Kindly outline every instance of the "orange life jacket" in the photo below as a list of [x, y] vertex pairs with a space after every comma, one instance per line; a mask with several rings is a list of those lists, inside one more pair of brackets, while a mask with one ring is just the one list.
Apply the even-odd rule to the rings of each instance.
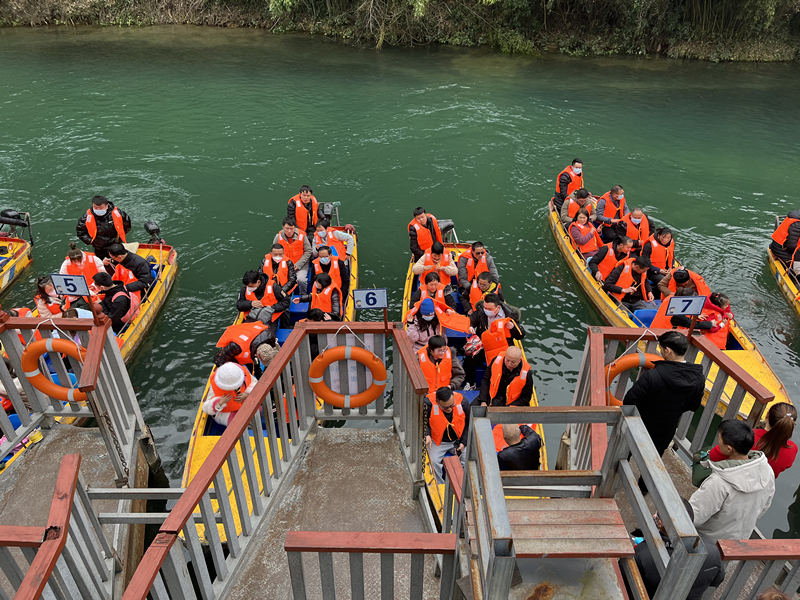
[[[287, 284], [289, 280], [289, 274], [287, 260], [281, 260], [278, 270], [278, 280], [281, 285], [282, 286]], [[274, 274], [272, 256], [271, 254], [266, 254], [263, 267], [262, 268], [262, 272], [266, 274], [271, 281]]]
[[304, 247], [305, 233], [298, 230], [296, 239], [292, 241], [286, 239], [282, 231], [279, 233], [278, 242], [283, 246], [285, 257], [292, 261], [296, 265], [299, 260], [303, 257], [304, 251]]
[[[519, 376], [515, 377], [506, 389], [506, 406], [510, 405], [521, 396], [523, 389], [525, 385], [530, 367], [526, 360], [523, 357], [521, 371]], [[490, 400], [498, 394], [504, 359], [507, 351], [502, 351], [496, 357], [491, 364]]]
[[[130, 284], [138, 281], [132, 272], [132, 271], [124, 267], [120, 264], [117, 264], [113, 275], [111, 279], [122, 281], [126, 286]], [[131, 294], [135, 294], [141, 302], [141, 291], [136, 292], [128, 292]]]
[[[87, 279], [87, 285], [92, 285], [93, 281], [93, 276], [99, 273], [95, 261], [95, 253], [83, 252], [82, 266], [75, 264], [71, 261], [68, 262], [66, 269], [68, 274], [77, 276], [82, 275]], [[69, 260], [69, 256], [64, 258]]]
[[[632, 286], [635, 282], [635, 276], [632, 270], [632, 265], [636, 258], [628, 258], [617, 264], [624, 264], [624, 267], [616, 285], [624, 289]], [[642, 297], [645, 297], [646, 291], [646, 282], [647, 270], [639, 276], [639, 284]], [[621, 301], [626, 294], [623, 291], [618, 293], [613, 293], [612, 295]]]
[[332, 284], [322, 290], [318, 291], [315, 284], [312, 290], [311, 309], [317, 308], [321, 310], [325, 313], [333, 313], [332, 298], [332, 293], [335, 288], [339, 292], [340, 300], [340, 309], [341, 307], [341, 292]]
[[347, 256], [346, 247], [344, 243], [337, 239], [334, 235], [335, 230], [330, 227], [327, 230], [327, 239], [323, 240], [318, 233], [314, 232], [314, 237], [315, 247], [324, 246], [328, 246], [331, 250], [332, 254], [335, 253], [340, 259], [345, 260]]
[[610, 219], [621, 218], [617, 216], [623, 214], [625, 205], [625, 199], [621, 198], [619, 201], [619, 209], [615, 206], [611, 197], [611, 193], [610, 191], [600, 197], [605, 200], [604, 211], [602, 216]]
[[49, 297], [45, 299], [41, 296], [37, 294], [34, 298], [39, 298], [46, 306], [52, 315], [60, 315], [64, 311], [69, 309], [71, 304], [69, 297], [65, 297], [63, 305], [56, 301], [52, 301]]
[[461, 257], [467, 257], [466, 264], [467, 277], [468, 281], [473, 281], [481, 272], [488, 272], [487, 256], [486, 252], [476, 264], [476, 263], [471, 253], [471, 249], [461, 254]]
[[[695, 285], [697, 291], [697, 295], [702, 296], [707, 296], [711, 294], [711, 291], [701, 275], [687, 269], [690, 279]], [[672, 294], [677, 293], [677, 284], [674, 278], [674, 271], [669, 283], [669, 288]]]
[[[290, 199], [289, 203], [295, 202], [295, 218], [296, 226], [302, 231], [308, 231], [308, 220], [309, 212], [308, 210], [302, 201], [299, 193]], [[311, 198], [312, 214], [312, 226], [316, 227], [318, 216], [318, 201], [312, 194]]]
[[633, 240], [644, 242], [650, 237], [649, 221], [646, 215], [643, 216], [641, 222], [638, 226], [632, 223], [632, 214], [631, 212], [620, 220], [626, 223], [627, 227], [626, 235]]
[[654, 234], [649, 237], [647, 241], [651, 244], [652, 248], [650, 257], [651, 263], [653, 267], [666, 270], [671, 268], [674, 263], [674, 238], [670, 239], [670, 244], [666, 247], [657, 240], [655, 234]]
[[[653, 329], [675, 329], [683, 331], [688, 331], [687, 327], [677, 327], [672, 325], [671, 318], [666, 314], [670, 299], [666, 298], [662, 302], [650, 326]], [[705, 336], [720, 349], [725, 350], [727, 345], [727, 341], [729, 329], [729, 323], [727, 322], [716, 332], [712, 332], [708, 330], [695, 330], [695, 332]], [[723, 311], [719, 309], [704, 307], [702, 313], [701, 317], [710, 317], [708, 320], [714, 319], [722, 315]]]
[[[613, 242], [604, 245], [609, 249], [606, 255], [597, 266], [599, 271], [605, 280], [611, 272], [620, 263], [620, 259], [617, 259]], [[630, 251], [626, 254], [625, 258], [630, 258]]]
[[224, 347], [234, 341], [243, 351], [235, 357], [238, 363], [244, 365], [253, 363], [253, 358], [250, 352], [250, 347], [253, 340], [268, 327], [259, 321], [237, 325], [235, 331], [226, 331], [217, 343], [217, 347]]
[[222, 390], [216, 383], [215, 377], [212, 377], [211, 382], [212, 393], [214, 397], [226, 397], [230, 398], [223, 408], [221, 412], [232, 412], [237, 411], [241, 408], [242, 403], [232, 399], [236, 397], [247, 390], [252, 381], [252, 376], [246, 368], [240, 365], [238, 365], [243, 370], [245, 377], [243, 384], [238, 390]]
[[477, 303], [481, 301], [487, 294], [499, 291], [501, 287], [500, 284], [495, 284], [494, 282], [490, 282], [490, 286], [488, 290], [484, 292], [478, 287], [477, 278], [473, 280], [470, 290], [469, 300], [473, 310], [477, 309]]
[[[114, 226], [118, 236], [124, 244], [126, 241], [123, 219], [119, 210], [115, 207], [112, 211], [112, 217]], [[97, 227], [96, 218], [91, 209], [87, 210], [87, 215], [85, 223], [89, 234], [93, 242], [97, 234]]]
[[584, 187], [583, 182], [583, 172], [579, 175], [575, 174], [571, 165], [568, 166], [560, 172], [556, 179], [556, 194], [560, 193], [559, 186], [559, 180], [562, 174], [567, 173], [571, 176], [571, 180], [567, 188], [566, 195], [567, 198], [572, 192]]
[[449, 386], [452, 378], [452, 360], [450, 348], [445, 347], [446, 352], [444, 357], [437, 365], [434, 360], [429, 357], [428, 352], [428, 346], [426, 345], [417, 352], [421, 368], [428, 384], [428, 388], [430, 392], [436, 392], [439, 388]]
[[574, 218], [577, 214], [580, 209], [584, 208], [591, 213], [592, 206], [588, 198], [585, 205], [581, 205], [573, 199], [569, 197], [568, 202], [568, 214], [570, 218]]
[[[424, 261], [423, 265], [426, 271], [435, 269], [438, 264], [433, 261], [431, 252], [429, 248], [425, 253], [423, 257]], [[443, 253], [438, 266], [447, 267], [452, 264], [451, 256], [449, 251], [445, 250]]]
[[[278, 302], [273, 291], [273, 285], [271, 281], [269, 281], [266, 286], [263, 296], [260, 301], [263, 306], [275, 306]], [[251, 302], [260, 300], [256, 297], [255, 292], [245, 288], [245, 298]], [[277, 320], [283, 312], [283, 311], [273, 313], [271, 320], [273, 322]]]
[[788, 230], [791, 225], [796, 222], [800, 222], [800, 219], [788, 218], [788, 217], [783, 220], [781, 224], [775, 231], [772, 235], [772, 240], [781, 245], [784, 244], [788, 236]]
[[434, 216], [428, 213], [427, 216], [433, 223], [435, 235], [435, 240], [433, 238], [428, 227], [420, 225], [414, 218], [408, 225], [409, 232], [412, 226], [416, 232], [417, 238], [417, 243], [420, 249], [424, 251], [430, 249], [434, 241], [443, 242], [441, 233], [438, 222]]
[[[498, 424], [493, 427], [493, 436], [496, 452], [500, 452], [510, 446], [505, 440], [503, 433], [503, 428], [502, 424]], [[520, 439], [524, 439], [524, 435], [520, 431]]]
[[593, 232], [593, 235], [588, 242], [578, 247], [578, 250], [583, 254], [594, 251], [596, 252], [603, 244], [603, 242], [596, 229], [588, 221], [586, 225], [582, 226], [576, 222], [572, 222], [569, 227], [570, 236], [577, 247], [578, 243], [572, 235], [572, 230], [576, 226], [582, 236]]
[[481, 334], [481, 339], [486, 358], [487, 364], [494, 360], [500, 353], [505, 351], [508, 347], [508, 340], [511, 336], [510, 330], [505, 327], [505, 324], [514, 320], [509, 317], [495, 320], [490, 326], [489, 329]]
[[[19, 318], [32, 317], [32, 312], [29, 308], [25, 307], [15, 309]], [[42, 338], [41, 332], [35, 329], [34, 334], [34, 338], [37, 340], [41, 340]], [[25, 347], [26, 342], [21, 332], [18, 332], [18, 336], [21, 344]]]
[[[451, 310], [444, 301], [443, 296], [441, 300], [438, 299], [441, 289], [437, 291], [436, 298], [433, 298], [435, 315], [442, 326], [453, 330], [465, 333], [469, 332], [470, 322], [469, 317], [453, 312], [453, 314], [448, 314], [447, 310]], [[429, 297], [425, 288], [422, 288], [421, 298], [409, 312], [406, 316], [413, 315], [417, 313], [421, 304], [422, 300]]]
[[[662, 301], [652, 322], [649, 328], [656, 329], [671, 329], [675, 328], [671, 322], [671, 317], [667, 315], [667, 310], [670, 302], [669, 298], [664, 298]], [[677, 328], [681, 330], [686, 328]]]
[[436, 393], [434, 392], [427, 395], [432, 404], [432, 408], [429, 423], [432, 441], [437, 445], [441, 444], [445, 431], [450, 427], [454, 430], [455, 434], [460, 438], [464, 430], [466, 422], [466, 416], [461, 404], [463, 400], [463, 395], [454, 392], [454, 395], [456, 404], [452, 408], [452, 421], [449, 421], [436, 402]]
[[[339, 260], [335, 257], [331, 257], [330, 267], [328, 271], [334, 285], [340, 290], [342, 286], [342, 276], [339, 264]], [[324, 271], [319, 258], [312, 261], [316, 276], [324, 272]]]
[[[708, 330], [701, 330], [701, 333], [720, 349], [725, 350], [727, 346], [728, 335], [730, 328], [729, 322], [726, 320], [725, 324], [719, 327], [719, 330], [715, 332]], [[724, 310], [707, 302], [703, 309], [701, 318], [708, 321], [715, 320], [720, 320], [724, 318]]]

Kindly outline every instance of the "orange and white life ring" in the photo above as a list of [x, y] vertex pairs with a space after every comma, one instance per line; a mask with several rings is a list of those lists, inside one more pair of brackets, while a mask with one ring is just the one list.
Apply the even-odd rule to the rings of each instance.
[[606, 397], [608, 406], [621, 406], [623, 403], [611, 394], [611, 383], [618, 375], [627, 370], [638, 367], [642, 367], [653, 368], [655, 362], [663, 360], [662, 356], [646, 353], [638, 352], [634, 354], [625, 355], [614, 361], [605, 367]]
[[[325, 402], [339, 408], [358, 408], [369, 404], [379, 398], [384, 391], [387, 383], [387, 374], [385, 366], [381, 360], [368, 350], [353, 346], [337, 346], [326, 350], [318, 356], [312, 363], [308, 373], [309, 381], [312, 389], [317, 396]], [[345, 395], [332, 391], [325, 383], [323, 377], [325, 370], [332, 364], [341, 360], [354, 360], [360, 363], [370, 370], [373, 380], [372, 385], [363, 392], [355, 395]]]
[[39, 370], [39, 358], [44, 354], [50, 352], [63, 353], [82, 362], [87, 351], [72, 341], [54, 338], [47, 338], [32, 342], [24, 350], [21, 357], [21, 368], [33, 387], [47, 395], [63, 402], [87, 401], [87, 394], [76, 389], [64, 387], [54, 383]]

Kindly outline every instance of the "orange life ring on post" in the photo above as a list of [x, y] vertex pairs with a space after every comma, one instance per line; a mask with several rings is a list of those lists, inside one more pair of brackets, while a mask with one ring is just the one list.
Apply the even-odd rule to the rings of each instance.
[[625, 355], [614, 361], [605, 367], [606, 397], [608, 406], [621, 406], [622, 402], [612, 395], [610, 388], [611, 383], [618, 375], [627, 370], [638, 367], [654, 368], [654, 362], [663, 360], [661, 356], [653, 354], [637, 352], [636, 354]]
[[39, 357], [48, 352], [63, 353], [82, 362], [87, 351], [72, 341], [61, 339], [48, 338], [35, 341], [27, 346], [21, 355], [21, 366], [24, 373], [33, 387], [47, 395], [63, 402], [80, 401], [87, 401], [87, 394], [76, 389], [64, 387], [56, 384], [46, 377], [39, 369]]
[[[338, 346], [326, 350], [313, 361], [309, 370], [308, 375], [311, 388], [318, 397], [329, 404], [339, 408], [358, 408], [369, 404], [377, 399], [384, 392], [387, 382], [387, 372], [384, 364], [377, 356], [365, 349], [353, 346]], [[365, 391], [355, 395], [344, 395], [333, 391], [324, 383], [323, 376], [326, 369], [332, 364], [341, 360], [354, 360], [360, 363], [370, 370], [373, 380], [372, 385]]]

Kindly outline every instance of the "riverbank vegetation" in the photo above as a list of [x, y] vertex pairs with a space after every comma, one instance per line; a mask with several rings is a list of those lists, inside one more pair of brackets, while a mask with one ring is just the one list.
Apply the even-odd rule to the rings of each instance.
[[793, 60], [800, 56], [800, 0], [4, 0], [0, 5], [0, 25], [88, 24], [141, 25], [174, 23], [260, 27], [278, 32], [303, 31], [334, 36], [365, 46], [395, 45], [400, 46], [439, 43], [467, 46], [486, 45], [508, 52], [535, 54], [552, 51], [575, 55], [597, 55], [658, 53], [673, 57], [725, 61], [760, 61]]

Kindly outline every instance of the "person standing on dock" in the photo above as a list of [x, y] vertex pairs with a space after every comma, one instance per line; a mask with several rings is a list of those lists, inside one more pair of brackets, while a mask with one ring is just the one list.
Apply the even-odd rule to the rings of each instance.
[[556, 191], [552, 200], [557, 213], [560, 215], [562, 207], [567, 197], [575, 191], [584, 187], [584, 180], [582, 168], [583, 164], [580, 159], [576, 158], [572, 160], [571, 165], [566, 167], [560, 172], [556, 182]]
[[748, 540], [756, 526], [757, 519], [764, 515], [770, 505], [775, 492], [775, 477], [766, 457], [762, 451], [753, 450], [754, 434], [749, 424], [735, 419], [723, 420], [718, 429], [720, 450], [727, 459], [717, 462], [704, 460], [703, 465], [711, 468], [712, 472], [690, 499], [690, 503], [694, 511], [694, 524], [698, 534], [710, 538], [713, 543], [721, 539], [734, 540]]
[[[106, 248], [115, 243], [126, 243], [126, 234], [131, 230], [131, 221], [129, 216], [103, 196], [97, 195], [92, 200], [92, 206], [80, 219], [76, 228], [77, 237], [84, 243], [93, 247], [95, 255], [102, 260], [110, 258]], [[110, 260], [104, 263], [110, 264]]]
[[428, 449], [429, 460], [438, 483], [445, 482], [442, 475], [443, 461], [446, 454], [450, 453], [460, 456], [463, 467], [464, 459], [462, 452], [466, 445], [470, 416], [470, 408], [468, 400], [448, 387], [443, 387], [435, 392], [427, 395], [424, 402], [427, 424], [425, 442]]
[[787, 217], [775, 231], [772, 235], [772, 241], [769, 247], [775, 257], [783, 261], [796, 275], [800, 276], [800, 210], [795, 210], [788, 213]]
[[323, 219], [324, 215], [320, 211], [319, 204], [313, 193], [311, 188], [307, 185], [303, 185], [298, 194], [289, 199], [287, 210], [287, 218], [292, 220], [296, 223], [298, 228], [305, 233], [307, 237], [312, 238], [314, 234], [318, 220]]
[[624, 217], [631, 212], [625, 202], [624, 190], [621, 185], [615, 185], [605, 194], [598, 200], [596, 209], [597, 215], [597, 221], [601, 235], [606, 242], [612, 242], [616, 235], [616, 225]]
[[685, 335], [676, 331], [669, 331], [658, 337], [658, 346], [664, 360], [655, 362], [653, 368], [643, 372], [624, 396], [623, 405], [636, 407], [659, 455], [663, 455], [673, 439], [681, 417], [686, 411], [695, 412], [700, 406], [705, 386], [705, 378], [701, 364], [686, 363], [684, 356], [689, 347], [689, 343]]
[[427, 213], [423, 207], [417, 207], [413, 213], [413, 218], [407, 227], [410, 240], [410, 248], [415, 262], [419, 260], [427, 250], [431, 248], [434, 242], [444, 243], [438, 222], [432, 214]]

